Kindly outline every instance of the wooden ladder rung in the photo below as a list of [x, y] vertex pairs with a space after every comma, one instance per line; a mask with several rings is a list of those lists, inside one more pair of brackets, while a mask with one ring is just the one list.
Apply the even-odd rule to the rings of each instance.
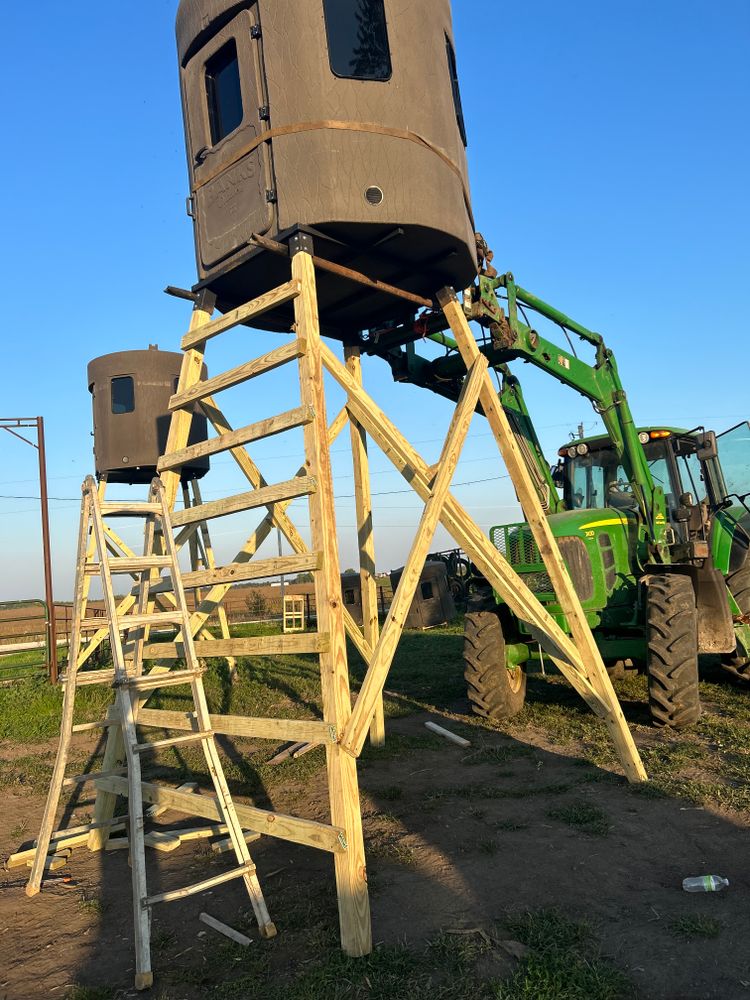
[[166, 673], [149, 674], [145, 676], [129, 677], [122, 681], [122, 686], [137, 690], [147, 690], [170, 686], [176, 686], [188, 683], [194, 679], [202, 677], [204, 672], [200, 669], [190, 670], [185, 669]]
[[79, 724], [72, 726], [72, 734], [96, 730], [120, 725], [120, 719], [104, 719], [93, 722]]
[[203, 892], [215, 886], [255, 872], [255, 864], [251, 861], [239, 867], [190, 886], [146, 897], [141, 900], [142, 907], [147, 908], [159, 903], [173, 901]]
[[135, 517], [162, 513], [162, 509], [161, 505], [157, 503], [141, 502], [127, 502], [110, 501], [103, 502], [100, 506], [102, 516], [112, 516]]
[[[78, 672], [76, 676], [76, 687], [86, 686], [98, 684], [104, 684], [111, 686], [115, 679], [115, 671], [112, 669], [98, 669]], [[69, 679], [67, 673], [61, 679], [61, 685], [67, 684]]]
[[300, 476], [287, 481], [215, 501], [210, 501], [172, 514], [172, 525], [177, 527], [280, 502], [285, 500], [313, 494], [316, 490], [316, 480], [312, 477]]
[[303, 406], [254, 423], [211, 439], [166, 455], [158, 461], [157, 469], [159, 473], [172, 469], [179, 468], [198, 459], [219, 454], [254, 441], [260, 440], [309, 423], [314, 419], [314, 412], [310, 406]]
[[192, 330], [184, 336], [181, 342], [182, 351], [188, 350], [237, 325], [243, 323], [293, 299], [300, 294], [301, 286], [301, 281], [294, 279], [280, 286], [265, 293], [216, 319]]
[[[159, 612], [139, 614], [127, 614], [117, 619], [117, 626], [120, 631], [139, 627], [166, 624], [181, 624], [183, 615], [177, 611], [171, 612]], [[109, 628], [109, 618], [85, 618], [80, 621], [81, 630]]]
[[117, 768], [111, 770], [85, 773], [65, 778], [63, 785], [68, 787], [89, 782], [123, 775], [127, 774], [127, 768]]
[[151, 569], [160, 569], [171, 568], [172, 564], [172, 560], [169, 556], [159, 555], [150, 555], [148, 556], [108, 558], [108, 564], [111, 574], [142, 572]]
[[299, 357], [303, 348], [301, 343], [296, 337], [294, 340], [258, 358], [218, 375], [198, 383], [186, 391], [173, 395], [169, 402], [169, 410], [173, 411], [191, 406], [198, 401], [221, 391], [249, 380], [259, 375], [279, 367]]
[[169, 747], [198, 742], [208, 739], [212, 739], [214, 735], [213, 730], [207, 730], [188, 734], [183, 736], [170, 738], [149, 742], [134, 744], [132, 748], [134, 751], [139, 753], [158, 750]]

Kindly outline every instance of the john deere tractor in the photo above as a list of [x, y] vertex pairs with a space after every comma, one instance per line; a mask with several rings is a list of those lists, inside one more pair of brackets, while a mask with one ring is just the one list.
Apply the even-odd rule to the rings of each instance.
[[[474, 287], [464, 292], [464, 310], [485, 332], [481, 348], [501, 381], [499, 396], [523, 453], [605, 663], [614, 670], [627, 664], [647, 671], [651, 714], [655, 725], [679, 728], [693, 724], [700, 716], [698, 654], [715, 654], [734, 678], [750, 680], [750, 427], [745, 422], [720, 435], [702, 428], [636, 427], [612, 355], [602, 338], [517, 285], [512, 274], [498, 275], [488, 264]], [[525, 697], [527, 671], [544, 658], [526, 623], [518, 619], [476, 575], [465, 627], [465, 672], [471, 704], [478, 714], [495, 718], [509, 717], [521, 710]], [[534, 365], [589, 399], [606, 427], [607, 435], [571, 441], [560, 449], [554, 470], [546, 463], [517, 379], [507, 365], [518, 359]], [[395, 377], [457, 399], [465, 373], [463, 362], [437, 316], [422, 319], [421, 334], [446, 348], [444, 356], [427, 359], [411, 344], [395, 346], [388, 357]], [[568, 627], [527, 524], [513, 523], [492, 528], [492, 540], [564, 629]], [[566, 334], [568, 348], [562, 348], [536, 332], [529, 317], [543, 315]], [[578, 358], [571, 336], [593, 347], [593, 364]]]

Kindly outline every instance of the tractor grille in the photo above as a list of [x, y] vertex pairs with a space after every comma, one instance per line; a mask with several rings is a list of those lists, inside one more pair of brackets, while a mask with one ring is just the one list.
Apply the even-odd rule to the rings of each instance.
[[[516, 572], [522, 575], [529, 589], [537, 595], [554, 596], [554, 590], [537, 546], [526, 522], [493, 527], [490, 532], [491, 542], [507, 560]], [[566, 536], [558, 539], [558, 543], [580, 601], [587, 601], [594, 597], [594, 582], [591, 564], [584, 542], [578, 536]]]

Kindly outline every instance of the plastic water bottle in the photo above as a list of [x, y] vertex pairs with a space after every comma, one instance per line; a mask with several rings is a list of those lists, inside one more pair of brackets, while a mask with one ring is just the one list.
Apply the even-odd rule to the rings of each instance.
[[684, 879], [682, 885], [684, 891], [691, 892], [706, 892], [719, 891], [729, 885], [729, 880], [720, 876], [710, 875], [705, 876], [689, 877]]

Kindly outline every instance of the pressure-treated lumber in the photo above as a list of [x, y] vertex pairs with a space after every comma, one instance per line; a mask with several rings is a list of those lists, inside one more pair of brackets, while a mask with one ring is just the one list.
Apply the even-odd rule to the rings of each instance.
[[308, 408], [299, 407], [281, 414], [262, 420], [230, 432], [184, 448], [172, 454], [167, 454], [158, 461], [157, 470], [161, 472], [171, 469], [179, 468], [197, 459], [213, 456], [245, 444], [272, 436], [303, 425], [312, 419], [312, 415]]
[[[243, 827], [284, 840], [321, 849], [336, 854], [343, 853], [343, 830], [337, 827], [258, 808], [240, 803], [235, 803], [235, 809]], [[222, 817], [216, 796], [184, 792], [147, 782], [141, 782], [141, 791], [144, 802], [165, 806], [185, 815], [198, 816], [213, 821], [221, 821]], [[128, 795], [127, 779], [120, 777], [97, 779], [97, 786], [117, 795]]]
[[[480, 396], [481, 405], [514, 485], [526, 519], [529, 525], [582, 660], [587, 679], [607, 705], [610, 711], [604, 718], [628, 776], [633, 780], [646, 780], [646, 774], [578, 596], [549, 524], [508, 420], [487, 372], [484, 378]], [[481, 355], [462, 308], [452, 290], [445, 289], [437, 296], [456, 339], [467, 370]]]
[[202, 912], [199, 916], [200, 921], [214, 930], [238, 944], [244, 947], [248, 947], [251, 943], [251, 939], [229, 926], [206, 913]]
[[259, 316], [266, 312], [291, 300], [299, 294], [299, 283], [295, 281], [290, 281], [226, 313], [218, 319], [196, 327], [184, 336], [181, 343], [182, 351], [201, 345], [205, 345], [206, 341], [233, 327]]
[[341, 738], [342, 746], [356, 757], [360, 754], [365, 740], [366, 732], [387, 678], [424, 566], [440, 516], [474, 413], [487, 369], [487, 361], [481, 354], [473, 363], [461, 391], [437, 466], [438, 471], [436, 475], [384, 626], [348, 723]]
[[[195, 403], [215, 393], [243, 383], [265, 373], [275, 369], [295, 359], [302, 348], [300, 341], [297, 339], [258, 358], [208, 379], [201, 381], [184, 391], [179, 391], [169, 400], [169, 411], [174, 411], [190, 407]], [[165, 454], [169, 454], [178, 449], [174, 448], [169, 450], [165, 450]]]
[[277, 484], [219, 500], [206, 502], [198, 506], [175, 512], [171, 520], [175, 527], [199, 521], [203, 521], [287, 500], [309, 495], [317, 489], [315, 477], [301, 476]]
[[[195, 640], [196, 653], [202, 658], [216, 657], [243, 656], [308, 654], [325, 652], [329, 647], [329, 640], [327, 635], [320, 633], [307, 633], [295, 635], [252, 636], [226, 640], [218, 639], [207, 641]], [[149, 643], [144, 648], [144, 656], [151, 659], [181, 659], [185, 653], [182, 641], [169, 643]]]
[[[306, 342], [307, 352], [300, 358], [299, 371], [302, 400], [313, 408], [316, 419], [304, 428], [305, 454], [311, 475], [318, 481], [318, 494], [309, 501], [312, 548], [321, 553], [321, 570], [315, 574], [316, 602], [319, 629], [330, 636], [330, 650], [320, 656], [321, 684], [324, 719], [340, 730], [345, 727], [351, 713], [348, 671], [330, 458], [314, 266], [308, 253], [298, 253], [292, 259], [292, 275], [301, 281], [301, 293], [294, 303], [297, 334]], [[332, 823], [343, 828], [347, 851], [334, 855], [342, 949], [353, 956], [368, 954], [372, 948], [371, 927], [356, 762], [337, 744], [327, 746], [327, 767]]]
[[239, 867], [228, 872], [217, 875], [189, 886], [145, 897], [142, 904], [144, 911], [159, 903], [170, 902], [186, 898], [190, 896], [204, 892], [216, 886], [238, 878], [245, 878], [255, 875], [255, 866], [252, 860], [244, 863]]
[[[465, 551], [480, 572], [499, 593], [514, 613], [533, 627], [535, 638], [549, 654], [564, 675], [595, 712], [601, 716], [609, 714], [609, 708], [585, 676], [578, 651], [570, 639], [501, 555], [458, 501], [449, 492], [440, 517], [442, 524]], [[323, 364], [348, 395], [348, 406], [382, 451], [425, 502], [431, 494], [431, 468], [398, 430], [372, 398], [360, 387], [326, 345], [321, 345]]]
[[[209, 720], [212, 730], [219, 734], [251, 738], [259, 738], [281, 742], [289, 740], [300, 742], [336, 742], [337, 736], [334, 728], [322, 721], [267, 718], [258, 718], [230, 715], [215, 715], [211, 714]], [[143, 708], [139, 713], [138, 724], [142, 726], [182, 730], [192, 730], [195, 726], [193, 713]]]
[[[370, 476], [366, 432], [355, 419], [350, 419], [350, 428], [355, 496], [355, 507], [359, 553], [361, 602], [363, 623], [363, 637], [373, 651], [376, 646], [379, 635], [379, 625], [375, 553]], [[370, 744], [379, 748], [385, 745], [385, 723], [382, 691], [376, 701], [370, 728]], [[346, 365], [353, 378], [362, 384], [362, 368], [359, 348], [346, 346], [344, 353]]]
[[[296, 575], [317, 570], [320, 562], [319, 555], [314, 553], [299, 555], [289, 555], [261, 560], [255, 559], [246, 563], [234, 563], [208, 570], [186, 573], [182, 574], [183, 587], [187, 590], [223, 584], [233, 584], [285, 575]], [[151, 593], [161, 593], [172, 589], [171, 578], [152, 586]]]

